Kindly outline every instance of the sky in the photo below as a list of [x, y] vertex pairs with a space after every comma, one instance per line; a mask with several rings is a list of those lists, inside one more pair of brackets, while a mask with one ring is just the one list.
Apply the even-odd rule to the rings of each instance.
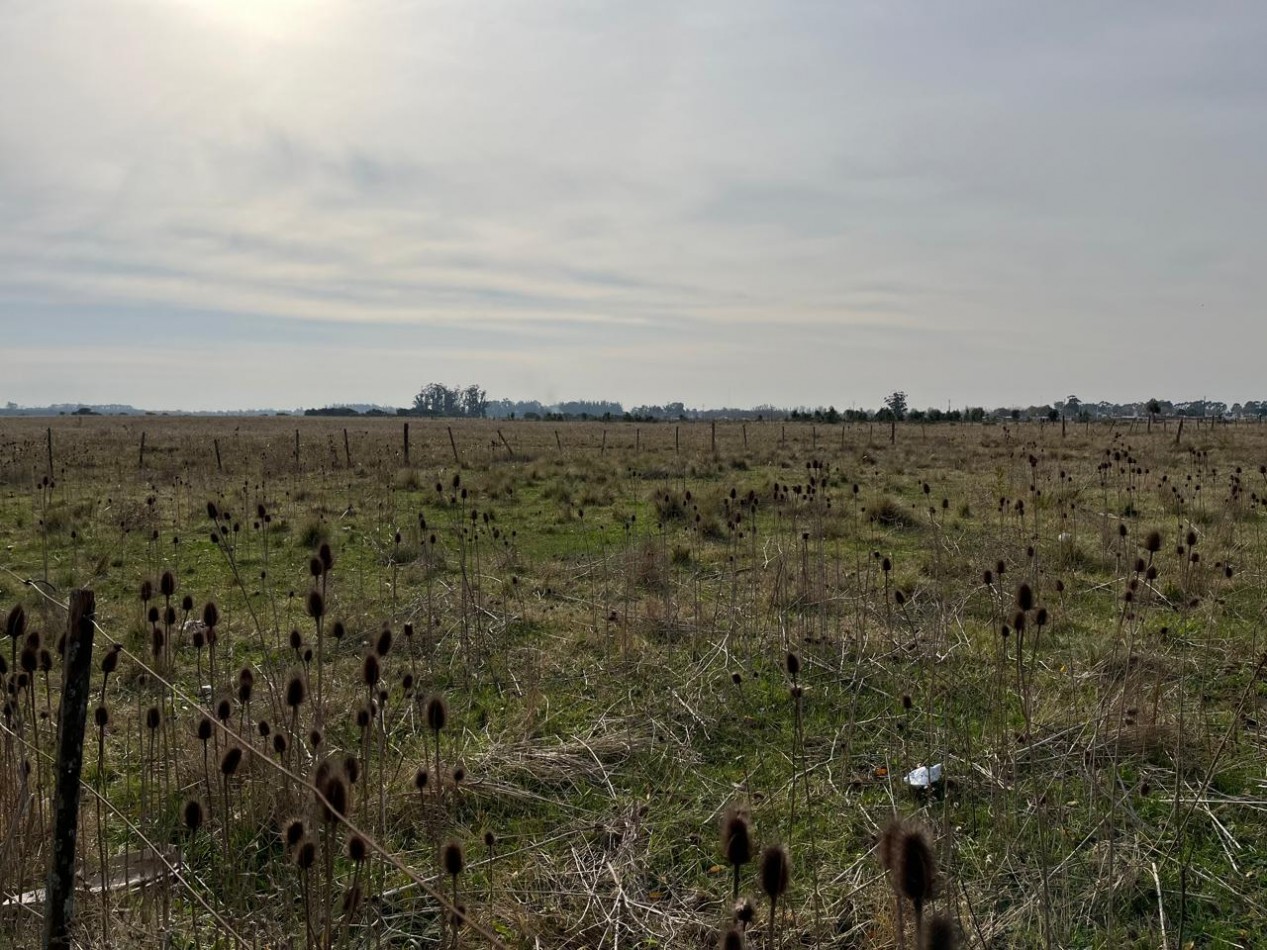
[[0, 0], [0, 403], [88, 402], [189, 409], [316, 406], [349, 401], [405, 406], [426, 382], [480, 383], [492, 397], [726, 406], [876, 406], [900, 388], [913, 406], [1042, 405], [1074, 394], [1087, 399], [1267, 399], [1267, 203], [1267, 3], [804, 0], [401, 2], [394, 0]]

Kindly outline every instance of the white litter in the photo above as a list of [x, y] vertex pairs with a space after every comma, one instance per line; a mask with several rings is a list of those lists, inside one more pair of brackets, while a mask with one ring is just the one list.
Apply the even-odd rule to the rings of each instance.
[[905, 780], [910, 787], [918, 789], [927, 789], [940, 784], [943, 779], [943, 765], [939, 763], [930, 767], [920, 766], [907, 774]]

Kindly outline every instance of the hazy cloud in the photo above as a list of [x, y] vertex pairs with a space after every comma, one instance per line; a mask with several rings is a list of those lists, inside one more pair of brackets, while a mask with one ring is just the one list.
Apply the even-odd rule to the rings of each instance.
[[[1162, 395], [1264, 398], [1253, 353], [1267, 343], [1265, 235], [1257, 200], [1267, 148], [1267, 8], [1244, 4], [776, 3], [349, 3], [332, 0], [5, 4], [0, 19], [0, 324], [19, 364], [0, 400], [94, 399], [189, 407], [365, 401], [405, 403], [426, 379], [477, 379], [495, 394], [719, 403], [868, 404], [900, 386], [920, 405]], [[213, 355], [230, 386], [186, 388], [193, 352]], [[69, 392], [54, 355], [76, 345], [85, 394]]]

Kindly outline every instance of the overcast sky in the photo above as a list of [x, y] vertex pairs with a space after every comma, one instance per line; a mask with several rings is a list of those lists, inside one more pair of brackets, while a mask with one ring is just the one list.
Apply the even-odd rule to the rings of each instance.
[[1267, 3], [790, 1], [574, 2], [214, 0], [139, 2], [0, 0], [0, 402], [128, 402], [149, 408], [288, 407], [348, 401], [406, 405], [425, 381], [480, 382], [494, 398], [611, 398], [632, 404], [877, 406], [886, 392], [904, 388], [915, 406], [1046, 403], [1074, 393], [1085, 399], [1267, 397]]

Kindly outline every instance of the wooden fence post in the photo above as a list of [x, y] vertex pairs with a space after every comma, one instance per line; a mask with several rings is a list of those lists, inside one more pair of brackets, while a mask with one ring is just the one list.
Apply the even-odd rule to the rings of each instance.
[[455, 439], [451, 426], [447, 427], [455, 462], [455, 463], [460, 465], [460, 461]]
[[69, 929], [74, 909], [74, 868], [77, 846], [79, 801], [87, 704], [89, 695], [92, 653], [95, 629], [95, 596], [91, 589], [77, 589], [71, 592], [69, 624], [63, 670], [63, 682], [59, 709], [57, 754], [55, 768], [55, 808], [51, 858], [46, 890], [44, 950], [62, 950], [69, 947]]
[[409, 423], [405, 422], [403, 425], [403, 443], [404, 461], [407, 466], [410, 461]]

